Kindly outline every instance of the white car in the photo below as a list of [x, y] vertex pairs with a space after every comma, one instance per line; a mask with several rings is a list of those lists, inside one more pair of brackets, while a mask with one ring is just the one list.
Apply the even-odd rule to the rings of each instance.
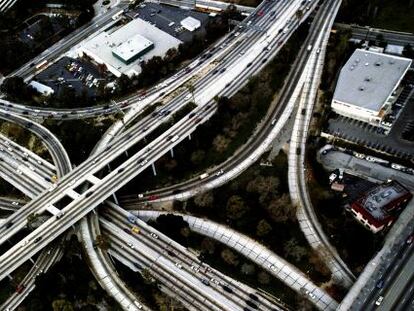
[[134, 248], [134, 245], [133, 244], [129, 242], [127, 245], [132, 249]]
[[384, 299], [384, 297], [383, 296], [379, 296], [377, 300], [375, 302], [376, 305], [379, 306], [380, 306], [382, 302]]
[[222, 169], [220, 170], [214, 175], [218, 176], [222, 175], [224, 172], [224, 170]]
[[175, 263], [176, 267], [180, 269], [182, 269], [182, 265], [179, 263]]

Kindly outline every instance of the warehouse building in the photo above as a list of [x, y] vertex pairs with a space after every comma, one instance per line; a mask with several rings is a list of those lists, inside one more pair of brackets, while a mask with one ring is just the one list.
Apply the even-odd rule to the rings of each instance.
[[402, 185], [396, 181], [390, 181], [390, 182], [377, 186], [369, 190], [358, 199], [351, 204], [351, 212], [358, 221], [368, 229], [375, 233], [376, 233], [391, 225], [398, 216], [398, 214], [401, 210], [412, 197], [412, 194]]
[[341, 70], [331, 105], [333, 111], [341, 115], [355, 119], [375, 125], [379, 125], [383, 119], [391, 110], [391, 106], [397, 98], [399, 93], [399, 86], [401, 81], [412, 63], [410, 59], [359, 49], [357, 48], [345, 65]]
[[140, 62], [145, 61], [155, 56], [163, 57], [170, 48], [178, 48], [181, 41], [143, 20], [138, 18], [130, 22], [115, 30], [111, 29], [101, 33], [89, 40], [85, 42], [79, 50], [79, 55], [85, 55], [93, 59], [96, 63], [105, 65], [107, 69], [117, 77], [125, 74], [129, 76], [138, 75], [141, 71]]

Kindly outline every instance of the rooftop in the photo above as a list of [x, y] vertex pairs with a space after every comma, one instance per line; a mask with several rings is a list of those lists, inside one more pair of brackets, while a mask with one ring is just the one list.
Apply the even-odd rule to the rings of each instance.
[[341, 70], [334, 95], [334, 100], [350, 104], [374, 111], [379, 111], [409, 67], [411, 63], [410, 59], [359, 49], [355, 51]]
[[[163, 56], [169, 48], [177, 48], [181, 41], [166, 33], [154, 26], [143, 20], [138, 18], [133, 20], [125, 25], [113, 31], [111, 29], [99, 34], [82, 45], [81, 50], [99, 62], [105, 63], [112, 72], [117, 71], [119, 72], [118, 76], [122, 73], [129, 75], [132, 74], [139, 74], [141, 70], [138, 60], [127, 64], [113, 55], [113, 51], [119, 49], [125, 53], [127, 49], [133, 47], [131, 52], [126, 54], [131, 54], [145, 45], [147, 41], [154, 43], [154, 48], [143, 55], [141, 59], [147, 60], [155, 56]], [[146, 40], [139, 42], [138, 38], [142, 38]]]
[[123, 60], [127, 62], [135, 56], [153, 45], [153, 43], [149, 40], [139, 34], [135, 34], [126, 41], [122, 43], [113, 49], [112, 52], [118, 56]]
[[190, 31], [193, 31], [201, 27], [201, 22], [197, 19], [190, 16], [188, 16], [180, 22], [182, 26], [186, 29]]
[[392, 208], [387, 207], [389, 204], [407, 194], [408, 191], [400, 184], [396, 181], [392, 181], [392, 182], [375, 187], [367, 192], [362, 198], [358, 200], [358, 204], [377, 220], [382, 220], [388, 216], [389, 212]]

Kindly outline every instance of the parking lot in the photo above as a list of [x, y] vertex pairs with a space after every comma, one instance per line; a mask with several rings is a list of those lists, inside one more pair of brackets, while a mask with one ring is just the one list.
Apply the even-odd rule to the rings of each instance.
[[[208, 14], [170, 6], [153, 3], [146, 3], [139, 6], [139, 7], [126, 13], [131, 19], [136, 18], [140, 18], [152, 24], [158, 28], [184, 42], [189, 42], [193, 40], [194, 35], [205, 33], [205, 29], [204, 27], [210, 18]], [[201, 27], [193, 32], [188, 31], [182, 28], [180, 22], [180, 21], [189, 16], [195, 18], [201, 22]]]
[[86, 93], [87, 96], [92, 97], [96, 96], [101, 83], [105, 83], [105, 76], [99, 72], [98, 68], [97, 68], [88, 62], [83, 61], [79, 59], [75, 59], [67, 57], [66, 56], [37, 75], [34, 79], [54, 89], [55, 94], [59, 94], [65, 86], [69, 88], [73, 88], [78, 96]]
[[387, 132], [384, 128], [375, 126], [353, 119], [335, 114], [329, 120], [326, 132], [336, 137], [355, 143], [359, 144], [371, 149], [384, 152], [402, 159], [414, 159], [414, 89], [412, 89], [402, 105], [393, 124], [391, 131]]

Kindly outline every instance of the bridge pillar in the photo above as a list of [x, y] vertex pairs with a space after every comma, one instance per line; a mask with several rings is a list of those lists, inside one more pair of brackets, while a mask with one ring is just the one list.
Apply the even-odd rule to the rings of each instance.
[[153, 162], [151, 165], [153, 172], [154, 176], [157, 176], [156, 167], [155, 169], [155, 165]]

